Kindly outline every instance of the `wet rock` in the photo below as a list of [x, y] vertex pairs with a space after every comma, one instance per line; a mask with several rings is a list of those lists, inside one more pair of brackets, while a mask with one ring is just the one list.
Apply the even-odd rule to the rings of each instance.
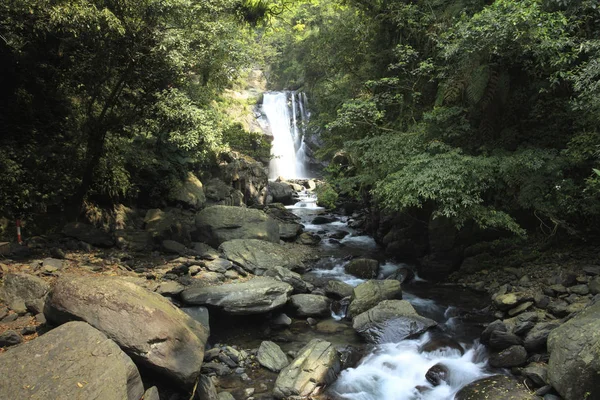
[[487, 326], [484, 330], [481, 335], [481, 342], [484, 344], [489, 344], [491, 337], [492, 334], [497, 331], [498, 332], [505, 332], [509, 331], [505, 323], [501, 320], [495, 320]]
[[322, 240], [320, 236], [314, 233], [307, 232], [303, 232], [305, 233], [300, 234], [298, 240], [301, 244], [305, 245], [314, 246], [320, 243], [321, 241]]
[[492, 349], [497, 350], [503, 350], [511, 346], [516, 345], [522, 345], [523, 343], [520, 337], [515, 334], [508, 332], [504, 332], [496, 330], [490, 335], [489, 345]]
[[263, 341], [260, 346], [257, 353], [257, 359], [260, 364], [264, 367], [274, 372], [279, 372], [284, 368], [289, 365], [288, 358], [278, 345], [273, 342], [269, 341]]
[[185, 180], [177, 184], [173, 189], [169, 197], [169, 200], [188, 208], [196, 209], [200, 209], [204, 206], [206, 199], [202, 183], [192, 172], [188, 172]]
[[331, 313], [330, 309], [331, 301], [329, 298], [323, 296], [311, 294], [299, 294], [291, 296], [291, 304], [295, 309], [297, 314], [300, 316], [325, 317], [330, 316]]
[[380, 344], [400, 341], [412, 335], [420, 333], [436, 325], [435, 321], [418, 315], [410, 303], [404, 300], [384, 300], [374, 307], [365, 312], [358, 315], [353, 318], [353, 327], [367, 342]]
[[49, 321], [59, 324], [74, 320], [83, 320], [109, 336], [139, 363], [163, 374], [178, 382], [189, 385], [193, 384], [198, 375], [203, 358], [203, 351], [208, 335], [207, 330], [159, 294], [148, 291], [133, 283], [116, 278], [96, 276], [63, 276], [58, 280], [48, 296], [44, 312]]
[[493, 303], [498, 309], [503, 310], [508, 310], [514, 308], [519, 304], [533, 300], [533, 295], [528, 292], [513, 292], [494, 296], [492, 299]]
[[194, 398], [194, 400], [218, 400], [218, 395], [214, 383], [210, 377], [203, 375], [201, 375], [199, 379]]
[[518, 345], [513, 345], [501, 351], [501, 352], [492, 354], [489, 359], [489, 363], [492, 367], [501, 368], [506, 368], [519, 366], [525, 364], [527, 360], [527, 353], [526, 349], [522, 346]]
[[344, 268], [347, 273], [363, 279], [372, 279], [377, 277], [379, 270], [379, 262], [373, 259], [359, 258], [350, 261]]
[[526, 349], [530, 352], [536, 352], [545, 350], [548, 337], [551, 331], [557, 328], [560, 324], [553, 322], [543, 322], [535, 325], [527, 334], [524, 341], [524, 345]]
[[99, 331], [84, 322], [70, 322], [51, 331], [34, 340], [17, 347], [0, 355], [0, 399], [50, 399], [59, 397], [65, 399], [118, 399], [139, 400], [145, 391], [138, 370], [130, 358], [112, 341]]
[[283, 399], [292, 396], [298, 396], [307, 397], [317, 389], [317, 387], [328, 385], [334, 381], [339, 373], [341, 368], [339, 353], [331, 343], [318, 339], [312, 339], [305, 347], [301, 349], [298, 356], [286, 367], [282, 370], [276, 380], [273, 395], [276, 399]]
[[329, 238], [340, 240], [349, 235], [349, 232], [341, 230], [334, 232], [329, 235]]
[[160, 400], [160, 398], [158, 390], [156, 386], [152, 386], [152, 387], [145, 391], [143, 395], [143, 400]]
[[320, 225], [332, 223], [338, 220], [337, 219], [336, 217], [324, 215], [319, 215], [321, 216], [317, 216], [310, 222], [314, 225]]
[[428, 382], [429, 382], [434, 386], [439, 386], [443, 382], [447, 380], [450, 372], [448, 368], [444, 365], [439, 363], [431, 367], [427, 372], [425, 376]]
[[273, 199], [273, 202], [282, 204], [287, 205], [292, 205], [296, 203], [296, 201], [294, 198], [294, 190], [292, 186], [287, 182], [279, 182], [273, 181], [268, 183], [268, 190]]
[[600, 387], [599, 383], [600, 369], [600, 301], [580, 313], [567, 322], [550, 332], [548, 339], [548, 349], [550, 353], [548, 368], [549, 383], [567, 400], [583, 399], [587, 398], [592, 399], [600, 398]]
[[223, 243], [220, 247], [227, 259], [241, 266], [246, 270], [258, 275], [264, 274], [264, 272], [277, 266], [283, 267], [291, 270], [304, 269], [303, 262], [306, 256], [300, 252], [292, 251], [287, 247], [283, 245], [255, 239], [237, 239]]
[[4, 299], [9, 308], [18, 313], [23, 314], [27, 311], [26, 303], [33, 302], [44, 299], [49, 289], [49, 285], [40, 278], [26, 274], [6, 274], [3, 281], [3, 285], [0, 289], [0, 298]]
[[16, 345], [22, 342], [23, 340], [22, 336], [17, 332], [12, 330], [8, 330], [0, 334], [0, 347], [7, 347]]
[[386, 280], [382, 281], [374, 280], [370, 280], [359, 285], [353, 290], [352, 301], [349, 308], [350, 314], [354, 316], [362, 313], [379, 304], [382, 300], [401, 299], [402, 295], [401, 285], [399, 281], [393, 280]]
[[325, 288], [325, 292], [326, 294], [335, 298], [340, 299], [352, 296], [354, 289], [354, 287], [344, 282], [339, 281], [335, 280], [329, 280]]
[[114, 240], [109, 234], [96, 228], [91, 225], [79, 222], [66, 224], [62, 232], [65, 236], [74, 238], [98, 247], [110, 247], [114, 245]]
[[308, 290], [308, 286], [306, 282], [302, 279], [301, 275], [286, 268], [280, 266], [276, 266], [264, 272], [264, 276], [272, 277], [283, 282], [290, 284], [294, 289], [294, 293], [306, 293]]
[[537, 387], [542, 387], [548, 384], [548, 379], [547, 374], [548, 366], [544, 363], [535, 362], [529, 364], [521, 370], [521, 374], [525, 377], [529, 379]]
[[219, 285], [220, 286], [198, 287], [191, 287], [183, 291], [181, 295], [184, 302], [188, 304], [205, 305], [209, 305], [218, 307], [229, 313], [239, 315], [244, 315], [265, 313], [278, 308], [286, 304], [289, 296], [293, 290], [292, 286], [286, 283], [267, 277], [257, 277], [245, 282]]
[[454, 397], [455, 400], [535, 400], [535, 396], [531, 394], [526, 388], [513, 378], [503, 375], [494, 375], [494, 376], [483, 378], [469, 384], [462, 388]]
[[350, 328], [346, 324], [330, 319], [329, 320], [319, 321], [315, 326], [316, 331], [329, 334], [340, 333]]
[[449, 337], [435, 335], [418, 350], [421, 352], [437, 352], [441, 351], [445, 352], [450, 351], [454, 351], [459, 352], [461, 356], [464, 355], [464, 348], [455, 340]]

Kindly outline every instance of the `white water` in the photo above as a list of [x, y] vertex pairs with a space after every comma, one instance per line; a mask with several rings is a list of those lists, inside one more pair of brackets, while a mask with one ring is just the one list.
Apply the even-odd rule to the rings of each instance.
[[272, 157], [269, 168], [269, 179], [274, 179], [280, 176], [287, 179], [309, 178], [306, 168], [307, 161], [306, 148], [304, 140], [304, 129], [309, 117], [306, 106], [306, 96], [302, 93], [287, 91], [283, 92], [268, 92], [264, 94], [262, 110], [267, 119], [268, 127], [274, 138], [271, 149]]

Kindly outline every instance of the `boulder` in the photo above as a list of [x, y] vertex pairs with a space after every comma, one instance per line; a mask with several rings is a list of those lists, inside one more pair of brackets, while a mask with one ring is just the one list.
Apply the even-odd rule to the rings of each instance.
[[224, 182], [218, 178], [214, 178], [207, 182], [204, 188], [204, 192], [209, 204], [222, 204], [222, 202], [230, 197], [234, 189], [232, 186], [228, 185]]
[[12, 349], [0, 355], [0, 399], [72, 399], [139, 400], [144, 393], [144, 387], [137, 368], [131, 359], [111, 340], [98, 330], [83, 322], [69, 322], [45, 334], [34, 340]]
[[529, 331], [525, 337], [524, 341], [524, 345], [527, 350], [531, 352], [545, 351], [548, 338], [552, 330], [553, 330], [559, 326], [559, 324], [555, 322], [543, 322], [537, 324]]
[[115, 233], [116, 244], [118, 248], [131, 251], [138, 252], [151, 251], [154, 245], [152, 234], [149, 232], [144, 230], [128, 229], [117, 229]]
[[287, 303], [289, 296], [293, 290], [292, 286], [288, 284], [269, 277], [257, 277], [245, 282], [226, 284], [216, 286], [200, 287], [191, 287], [183, 291], [181, 295], [184, 302], [188, 304], [207, 305], [218, 307], [231, 314], [241, 315], [245, 315], [265, 313], [283, 306]]
[[548, 365], [548, 375], [550, 383], [566, 400], [585, 399], [595, 399], [600, 398], [600, 302], [596, 302], [568, 321], [550, 332], [548, 339], [548, 349], [550, 353], [550, 359]]
[[297, 315], [308, 317], [326, 317], [331, 315], [330, 307], [331, 301], [328, 297], [312, 294], [298, 294], [291, 296], [291, 304], [296, 310]]
[[499, 310], [508, 310], [514, 308], [520, 304], [533, 300], [533, 296], [532, 293], [526, 292], [515, 292], [511, 293], [501, 294], [492, 297], [493, 303]]
[[306, 282], [302, 279], [301, 275], [286, 268], [280, 266], [276, 266], [271, 269], [267, 270], [264, 274], [264, 276], [268, 276], [289, 284], [294, 288], [294, 293], [306, 293], [308, 290], [308, 286]]
[[205, 328], [159, 294], [151, 292], [133, 283], [116, 278], [95, 276], [64, 276], [59, 278], [49, 295], [43, 312], [49, 321], [59, 324], [74, 320], [83, 320], [104, 333], [122, 347], [136, 362], [186, 385], [192, 385], [199, 375], [204, 349], [208, 335]]
[[303, 348], [299, 352], [297, 357], [286, 367], [281, 371], [276, 380], [273, 395], [277, 399], [283, 399], [293, 396], [309, 397], [319, 386], [324, 386], [333, 382], [336, 378], [341, 369], [340, 354], [331, 343], [320, 339], [313, 339]]
[[358, 315], [353, 318], [353, 327], [367, 342], [376, 344], [396, 342], [400, 341], [412, 335], [421, 333], [430, 328], [437, 325], [435, 321], [421, 316], [417, 313], [409, 302], [405, 300], [384, 300], [374, 307]]
[[274, 182], [269, 182], [268, 186], [269, 194], [273, 197], [273, 202], [277, 203], [281, 203], [285, 205], [291, 205], [295, 204], [296, 200], [294, 198], [294, 189], [289, 183], [285, 182]]
[[297, 223], [291, 223], [278, 221], [280, 239], [287, 241], [293, 241], [302, 233], [303, 229], [302, 225]]
[[255, 239], [237, 239], [223, 243], [220, 248], [226, 258], [235, 263], [243, 267], [244, 269], [257, 275], [263, 274], [268, 270], [278, 266], [293, 270], [300, 270], [304, 269], [304, 265], [305, 255], [290, 248], [284, 245]]
[[9, 307], [17, 313], [25, 313], [27, 309], [27, 304], [40, 302], [42, 303], [50, 287], [45, 281], [37, 277], [27, 274], [14, 274], [11, 273], [4, 275], [3, 285], [0, 289], [0, 298], [4, 298], [4, 300]]
[[401, 299], [402, 295], [401, 285], [399, 281], [393, 280], [386, 280], [382, 281], [374, 280], [370, 280], [359, 285], [353, 290], [352, 301], [348, 310], [353, 317], [366, 311], [380, 303], [382, 300]]
[[499, 368], [506, 368], [520, 366], [525, 364], [527, 360], [527, 353], [526, 349], [522, 346], [518, 345], [513, 345], [497, 353], [490, 354], [489, 363], [492, 367]]
[[546, 363], [535, 362], [528, 365], [522, 369], [521, 374], [525, 377], [529, 379], [537, 387], [542, 387], [548, 384], [548, 376], [547, 378], [548, 367]]
[[177, 185], [172, 191], [170, 196], [170, 200], [176, 203], [192, 209], [201, 209], [204, 205], [206, 201], [205, 195], [201, 181], [191, 172], [188, 172], [185, 180]]
[[350, 261], [344, 268], [346, 273], [350, 274], [363, 279], [372, 279], [377, 277], [379, 270], [379, 262], [373, 259], [359, 258]]
[[320, 236], [314, 233], [309, 232], [305, 232], [301, 234], [300, 234], [298, 238], [299, 243], [310, 246], [315, 246], [320, 243], [322, 239], [321, 238]]
[[483, 378], [469, 384], [462, 388], [454, 397], [455, 400], [535, 400], [536, 396], [530, 392], [514, 378], [504, 375], [494, 375], [494, 376]]
[[210, 334], [210, 322], [209, 324], [210, 319], [209, 312], [207, 308], [202, 306], [194, 306], [190, 307], [184, 307], [180, 309], [193, 319], [203, 325], [207, 332], [207, 334]]
[[290, 211], [282, 204], [278, 203], [274, 203], [265, 207], [265, 212], [270, 216], [276, 220], [279, 226], [280, 239], [288, 241], [292, 241], [303, 232], [303, 226], [297, 222], [299, 222], [300, 218]]
[[440, 363], [437, 363], [428, 370], [425, 376], [428, 382], [429, 382], [434, 386], [439, 386], [443, 382], [447, 381], [450, 371], [447, 366]]
[[520, 337], [510, 332], [504, 332], [500, 330], [496, 330], [491, 333], [489, 342], [489, 346], [495, 350], [503, 350], [513, 345], [522, 345], [523, 343]]
[[261, 210], [238, 207], [226, 206], [213, 206], [205, 209], [197, 214], [195, 222], [199, 241], [207, 243], [216, 248], [224, 242], [236, 239], [258, 239], [275, 243], [279, 243], [279, 227], [276, 221]]
[[152, 209], [147, 211], [144, 219], [145, 229], [157, 243], [167, 240], [173, 240], [177, 242], [182, 243], [187, 246], [191, 244], [191, 233], [195, 230], [194, 215], [192, 212], [178, 209], [168, 209], [164, 211], [159, 209]]
[[266, 368], [274, 372], [279, 372], [284, 368], [289, 365], [288, 358], [278, 345], [273, 342], [269, 341], [263, 341], [260, 346], [257, 353], [257, 359], [260, 364]]
[[209, 376], [201, 375], [198, 381], [198, 384], [196, 388], [196, 392], [193, 400], [218, 400], [218, 397], [216, 389], [212, 379]]
[[331, 280], [327, 282], [325, 289], [326, 294], [333, 297], [337, 299], [341, 299], [347, 297], [352, 296], [354, 289], [354, 287], [344, 282], [339, 281], [335, 280]]
[[62, 233], [66, 236], [74, 238], [98, 247], [110, 247], [114, 245], [114, 240], [109, 234], [96, 228], [91, 225], [79, 222], [74, 223], [70, 223], [64, 226]]

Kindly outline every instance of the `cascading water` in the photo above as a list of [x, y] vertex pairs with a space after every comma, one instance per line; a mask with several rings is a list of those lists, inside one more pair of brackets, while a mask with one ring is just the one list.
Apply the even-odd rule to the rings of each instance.
[[306, 108], [306, 94], [290, 91], [270, 92], [264, 93], [262, 108], [263, 113], [266, 117], [268, 128], [274, 138], [271, 149], [272, 157], [269, 168], [269, 176], [271, 180], [281, 176], [287, 179], [309, 178], [306, 165], [308, 160], [304, 138], [304, 130], [310, 116]]

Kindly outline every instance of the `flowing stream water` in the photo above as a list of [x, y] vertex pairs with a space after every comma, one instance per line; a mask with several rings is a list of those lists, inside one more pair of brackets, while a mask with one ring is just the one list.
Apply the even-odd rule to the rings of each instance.
[[[328, 389], [328, 395], [334, 398], [352, 400], [438, 400], [453, 399], [457, 391], [465, 385], [492, 372], [487, 366], [486, 349], [477, 341], [481, 330], [477, 311], [486, 305], [474, 294], [457, 288], [429, 284], [416, 276], [410, 283], [403, 285], [403, 298], [409, 301], [420, 315], [433, 319], [439, 324], [434, 330], [419, 337], [368, 347], [365, 355], [357, 366], [343, 371], [336, 382]], [[333, 279], [356, 286], [365, 281], [345, 272], [344, 268], [350, 258], [358, 256], [378, 259], [381, 265], [379, 279], [385, 279], [401, 269], [411, 269], [411, 266], [385, 259], [373, 238], [363, 234], [350, 227], [348, 217], [325, 214], [324, 210], [316, 205], [317, 198], [307, 190], [299, 193], [299, 201], [288, 208], [300, 217], [305, 231], [318, 235], [322, 238], [320, 249], [322, 256], [311, 271], [304, 275], [304, 279], [319, 286]], [[273, 92], [264, 94], [263, 111], [273, 138], [270, 177], [305, 178], [307, 174], [304, 146], [304, 128], [309, 116], [306, 106], [306, 96], [296, 92]], [[447, 376], [435, 386], [425, 378], [428, 370], [436, 364], [442, 366]], [[343, 322], [345, 315], [343, 310], [332, 311], [332, 320]], [[312, 223], [316, 215], [324, 215], [330, 218], [330, 222], [322, 224]], [[432, 343], [442, 343], [436, 346], [427, 346]]]

